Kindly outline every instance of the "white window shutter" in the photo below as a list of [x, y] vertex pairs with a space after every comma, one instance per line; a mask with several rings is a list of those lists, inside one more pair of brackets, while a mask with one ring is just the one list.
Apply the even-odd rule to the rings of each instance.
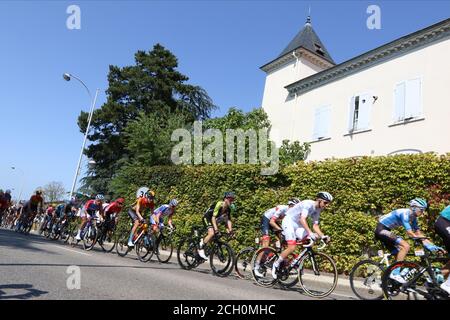
[[371, 96], [367, 94], [361, 96], [360, 95], [359, 110], [358, 121], [358, 125], [357, 129], [360, 130], [369, 129], [370, 115], [372, 103], [372, 96]]
[[411, 118], [416, 117], [422, 114], [421, 105], [422, 105], [421, 100], [421, 79], [419, 78], [417, 79], [413, 79], [408, 81], [406, 85], [405, 111], [405, 118]]
[[322, 108], [321, 121], [321, 131], [322, 129], [321, 135], [324, 137], [329, 137], [329, 130], [331, 118], [331, 108], [330, 106], [326, 106]]
[[401, 83], [397, 84], [395, 89], [394, 96], [395, 96], [394, 101], [394, 121], [400, 121], [404, 119], [405, 115], [405, 92], [406, 88], [405, 81]]
[[322, 123], [321, 119], [322, 111], [322, 107], [321, 109], [320, 107], [315, 109], [314, 122], [313, 140], [317, 140], [320, 136], [322, 128], [321, 130], [321, 127]]
[[354, 118], [355, 104], [355, 97], [353, 96], [350, 100], [349, 112], [348, 123], [348, 131], [351, 132], [352, 132], [354, 128], [353, 127]]

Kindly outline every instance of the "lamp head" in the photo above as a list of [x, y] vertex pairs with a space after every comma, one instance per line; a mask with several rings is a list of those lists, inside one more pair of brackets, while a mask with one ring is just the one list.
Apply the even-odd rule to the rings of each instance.
[[65, 74], [64, 72], [63, 77], [66, 81], [70, 81], [71, 79], [71, 78], [70, 74], [66, 73]]

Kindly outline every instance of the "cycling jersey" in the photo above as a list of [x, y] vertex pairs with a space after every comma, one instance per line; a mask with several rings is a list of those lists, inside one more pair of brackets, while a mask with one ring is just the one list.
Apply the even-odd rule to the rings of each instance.
[[264, 214], [265, 217], [270, 220], [272, 219], [276, 220], [277, 219], [282, 219], [286, 214], [289, 208], [287, 205], [279, 205], [279, 206], [272, 208], [266, 211]]
[[109, 215], [113, 214], [120, 213], [123, 207], [121, 206], [116, 202], [113, 202], [109, 204], [104, 208], [105, 215], [109, 216]]
[[30, 199], [30, 203], [32, 207], [36, 207], [41, 203], [43, 202], [43, 198], [39, 195], [33, 195]]
[[440, 214], [442, 217], [450, 221], [450, 205], [446, 207]]
[[90, 215], [94, 215], [96, 211], [100, 211], [102, 208], [102, 206], [95, 203], [95, 200], [91, 199], [93, 200], [88, 200], [85, 204], [83, 208], [84, 211]]
[[159, 217], [167, 217], [173, 214], [173, 210], [170, 205], [164, 204], [166, 205], [163, 205], [154, 210], [154, 214]]
[[300, 224], [300, 217], [306, 217], [304, 218], [310, 217], [314, 224], [319, 224], [320, 216], [322, 209], [316, 208], [315, 201], [311, 200], [303, 200], [295, 205], [295, 206], [288, 209], [286, 213], [286, 217], [292, 220], [296, 224]]
[[383, 216], [378, 221], [385, 226], [390, 229], [395, 229], [402, 226], [404, 227], [406, 231], [412, 230], [415, 231], [419, 230], [418, 221], [417, 223], [417, 218], [410, 209], [397, 209]]
[[215, 217], [217, 222], [221, 222], [226, 219], [231, 220], [231, 210], [230, 205], [224, 212], [223, 207], [224, 201], [219, 201], [215, 204], [211, 205], [211, 207], [205, 212], [204, 217], [205, 218], [210, 222], [213, 216]]

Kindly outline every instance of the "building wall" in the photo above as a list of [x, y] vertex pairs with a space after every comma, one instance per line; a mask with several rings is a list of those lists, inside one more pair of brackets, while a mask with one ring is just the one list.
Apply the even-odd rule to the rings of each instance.
[[277, 127], [272, 129], [271, 135], [274, 141], [278, 141], [278, 138], [287, 139], [291, 139], [293, 132], [292, 127], [287, 127], [282, 124], [285, 120], [293, 117], [294, 107], [288, 103], [292, 98], [288, 96], [288, 92], [284, 87], [294, 82], [319, 72], [323, 70], [323, 68], [317, 66], [304, 59], [300, 58], [299, 60], [295, 59], [269, 72], [266, 77], [264, 92], [263, 96], [262, 107], [268, 115], [272, 122], [279, 124]]
[[[325, 105], [331, 106], [331, 119], [329, 129], [331, 139], [313, 142], [308, 160], [320, 160], [333, 157], [339, 158], [368, 155], [385, 155], [400, 149], [418, 149], [424, 152], [432, 151], [443, 154], [450, 151], [450, 38], [437, 42], [361, 71], [298, 96], [283, 103], [281, 100], [286, 99], [287, 91], [281, 78], [286, 75], [286, 71], [268, 75], [264, 96], [267, 100], [263, 106], [268, 113], [275, 133], [272, 137], [278, 145], [286, 138], [307, 142], [312, 142], [315, 108]], [[393, 126], [394, 100], [394, 90], [397, 83], [421, 76], [422, 92], [422, 108], [424, 120]], [[348, 135], [348, 124], [350, 100], [352, 96], [366, 92], [379, 98], [373, 104], [370, 114], [370, 131]], [[269, 102], [274, 104], [268, 108]]]

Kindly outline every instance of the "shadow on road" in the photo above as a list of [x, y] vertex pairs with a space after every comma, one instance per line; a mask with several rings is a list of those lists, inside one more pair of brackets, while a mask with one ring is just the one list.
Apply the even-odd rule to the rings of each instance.
[[22, 300], [31, 298], [38, 297], [44, 294], [47, 294], [48, 292], [32, 288], [34, 287], [30, 284], [9, 284], [5, 285], [0, 285], [0, 300], [5, 299], [18, 299]]
[[44, 244], [48, 243], [48, 239], [42, 238], [39, 236], [31, 234], [27, 235], [21, 234], [8, 229], [0, 229], [0, 247], [7, 247], [15, 249], [27, 250], [43, 252], [50, 254], [56, 254], [50, 251], [39, 248], [35, 245]]

